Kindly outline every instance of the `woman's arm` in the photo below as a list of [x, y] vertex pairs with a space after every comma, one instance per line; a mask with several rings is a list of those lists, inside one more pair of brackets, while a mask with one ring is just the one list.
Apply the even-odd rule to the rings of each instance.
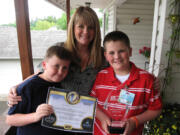
[[156, 77], [155, 76], [155, 80], [153, 84], [153, 88], [156, 90], [160, 91], [161, 86], [160, 81], [160, 79]]

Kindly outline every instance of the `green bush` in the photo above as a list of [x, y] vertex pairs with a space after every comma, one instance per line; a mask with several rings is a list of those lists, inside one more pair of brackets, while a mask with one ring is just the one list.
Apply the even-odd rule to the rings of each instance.
[[164, 105], [161, 115], [155, 119], [149, 122], [145, 125], [144, 131], [144, 135], [180, 135], [180, 104], [168, 104]]

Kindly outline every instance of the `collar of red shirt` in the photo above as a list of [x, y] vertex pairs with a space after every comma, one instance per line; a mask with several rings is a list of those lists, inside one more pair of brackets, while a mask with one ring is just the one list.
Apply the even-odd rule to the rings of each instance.
[[113, 68], [111, 67], [108, 68], [109, 76], [109, 80], [113, 83], [117, 83], [117, 80], [121, 85], [123, 87], [125, 87], [125, 85], [130, 86], [133, 81], [138, 79], [139, 77], [139, 71], [137, 67], [136, 67], [134, 63], [130, 62], [131, 68], [130, 75], [128, 79], [129, 80], [127, 80], [122, 84], [121, 83], [115, 76], [115, 74]]

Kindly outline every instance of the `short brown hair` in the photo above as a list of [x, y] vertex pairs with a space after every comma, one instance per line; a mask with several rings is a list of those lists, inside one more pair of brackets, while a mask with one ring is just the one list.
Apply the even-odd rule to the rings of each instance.
[[105, 42], [114, 41], [119, 41], [124, 42], [127, 47], [130, 48], [130, 41], [128, 37], [124, 32], [120, 31], [113, 31], [109, 33], [105, 36], [103, 43], [104, 49], [106, 50], [105, 44], [107, 43]]
[[46, 52], [45, 59], [51, 58], [51, 57], [55, 55], [56, 56], [60, 59], [65, 60], [72, 61], [72, 57], [71, 52], [64, 48], [62, 44], [63, 43], [56, 43], [56, 44], [48, 48], [48, 50]]

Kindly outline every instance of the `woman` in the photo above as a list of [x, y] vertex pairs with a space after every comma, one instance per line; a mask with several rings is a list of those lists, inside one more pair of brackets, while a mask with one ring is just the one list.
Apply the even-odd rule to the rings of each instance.
[[65, 80], [63, 84], [63, 87], [67, 89], [78, 91], [80, 94], [89, 95], [90, 90], [95, 79], [97, 73], [100, 69], [101, 68], [104, 61], [102, 48], [101, 47], [101, 40], [100, 27], [98, 18], [96, 14], [91, 8], [87, 7], [79, 7], [74, 14], [71, 19], [69, 23], [68, 29], [67, 40], [65, 43], [65, 48], [66, 48], [72, 52], [74, 57], [75, 57], [75, 64], [72, 65], [67, 78]]

